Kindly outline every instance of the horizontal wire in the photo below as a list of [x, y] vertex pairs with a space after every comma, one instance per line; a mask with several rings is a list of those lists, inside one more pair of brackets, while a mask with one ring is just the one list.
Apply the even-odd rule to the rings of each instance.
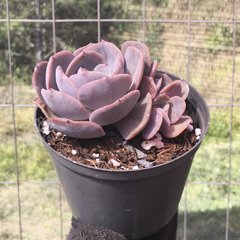
[[[44, 19], [46, 20], [40, 19], [9, 19], [10, 22], [47, 22], [52, 23], [53, 21], [56, 22], [99, 22], [97, 21], [104, 22], [144, 22], [142, 21], [149, 22], [153, 22], [174, 23], [188, 23], [189, 21], [187, 20], [177, 20], [171, 19], [167, 20], [161, 19], [144, 19], [146, 20], [140, 19], [95, 19], [54, 19], [56, 20], [48, 19]], [[190, 20], [190, 24], [191, 23], [234, 23], [234, 20], [227, 20], [223, 21], [219, 20]], [[0, 22], [6, 22], [9, 20], [5, 19], [0, 19]], [[240, 21], [235, 21], [238, 23], [240, 23]]]

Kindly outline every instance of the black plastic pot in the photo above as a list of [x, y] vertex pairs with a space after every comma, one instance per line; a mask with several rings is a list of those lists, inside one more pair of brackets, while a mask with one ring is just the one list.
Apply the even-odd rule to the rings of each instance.
[[[196, 111], [198, 120], [202, 133], [199, 141], [191, 150], [179, 157], [167, 163], [146, 169], [124, 171], [118, 170], [113, 170], [99, 169], [88, 166], [72, 161], [67, 158], [62, 156], [48, 145], [38, 130], [38, 133], [45, 147], [50, 154], [73, 216], [79, 221], [90, 224], [102, 226], [123, 234], [130, 239], [138, 239], [149, 235], [161, 229], [173, 216], [177, 209], [192, 162], [193, 158], [201, 143], [208, 129], [210, 118], [208, 108], [206, 102], [197, 90], [189, 84], [190, 90], [188, 100]], [[44, 116], [38, 107], [35, 113], [35, 124], [37, 125], [38, 119]], [[171, 79], [176, 80], [180, 77], [167, 73]], [[159, 71], [162, 74], [167, 72]]]

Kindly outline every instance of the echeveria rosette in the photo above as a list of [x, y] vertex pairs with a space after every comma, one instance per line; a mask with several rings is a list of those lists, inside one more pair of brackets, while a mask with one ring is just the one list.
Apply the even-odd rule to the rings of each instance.
[[41, 62], [36, 66], [32, 77], [32, 81], [37, 97], [31, 101], [41, 109], [47, 118], [49, 126], [71, 137], [80, 138], [97, 138], [105, 135], [104, 126], [113, 124], [116, 127], [125, 140], [131, 139], [141, 132], [144, 139], [151, 139], [159, 132], [165, 136], [170, 138], [174, 138], [187, 128], [191, 121], [190, 116], [182, 116], [186, 108], [185, 100], [187, 97], [189, 90], [187, 83], [179, 80], [173, 81], [165, 74], [160, 74], [156, 73], [157, 67], [157, 60], [152, 61], [147, 46], [140, 42], [131, 41], [127, 41], [123, 43], [121, 50], [113, 44], [102, 40], [100, 43], [92, 43], [78, 49], [73, 53], [65, 50], [61, 51], [50, 57], [49, 62], [45, 61]]

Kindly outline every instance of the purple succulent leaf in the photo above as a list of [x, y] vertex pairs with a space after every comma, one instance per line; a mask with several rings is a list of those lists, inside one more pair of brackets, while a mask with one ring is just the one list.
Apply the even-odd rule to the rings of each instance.
[[166, 93], [158, 93], [157, 95], [153, 100], [153, 106], [156, 107], [161, 107], [165, 106], [167, 102], [168, 102], [170, 98], [169, 97]]
[[182, 91], [181, 97], [183, 100], [187, 100], [186, 99], [188, 96], [190, 89], [189, 91], [189, 86], [188, 85], [185, 81], [181, 81], [181, 85]]
[[161, 111], [162, 115], [162, 123], [159, 131], [162, 133], [162, 132], [166, 132], [169, 128], [171, 123], [169, 118], [168, 115], [164, 109], [160, 108], [159, 109], [158, 107], [159, 111]]
[[171, 104], [167, 103], [161, 107], [165, 112], [168, 116], [169, 112], [170, 105]]
[[92, 138], [96, 138], [104, 136], [106, 134], [102, 128], [102, 127], [92, 122], [86, 121], [74, 121], [67, 119], [61, 118], [49, 118], [48, 117], [47, 122], [50, 127], [55, 129], [60, 132], [68, 136], [76, 138], [81, 138], [85, 139]]
[[162, 78], [154, 78], [154, 82], [156, 86], [157, 90], [157, 94], [160, 90], [162, 82]]
[[49, 90], [42, 89], [41, 93], [45, 101], [51, 110], [57, 115], [61, 117], [66, 118], [73, 120], [83, 120], [88, 119], [90, 114], [88, 111], [77, 99], [62, 92], [60, 92], [50, 88]]
[[74, 59], [69, 65], [66, 71], [66, 75], [69, 76], [70, 76], [77, 73], [80, 67], [85, 68], [90, 71], [91, 71], [99, 64], [103, 64], [104, 62], [104, 60], [101, 54], [98, 53], [93, 51], [86, 51], [88, 52], [83, 51], [76, 57]]
[[85, 51], [95, 51], [99, 53], [103, 56], [104, 60], [104, 61], [108, 66], [111, 72], [113, 72], [115, 63], [116, 56], [118, 56], [119, 55], [123, 63], [123, 60], [124, 62], [122, 54], [120, 50], [117, 46], [110, 42], [107, 42], [103, 40], [99, 43], [92, 44], [85, 49]]
[[168, 138], [174, 138], [181, 134], [188, 126], [192, 121], [191, 117], [187, 116], [182, 116], [175, 124], [171, 124], [168, 129], [164, 129], [160, 130], [162, 134], [163, 135]]
[[46, 85], [47, 89], [54, 88], [52, 89], [58, 90], [57, 84], [56, 83], [56, 79], [55, 75], [57, 66], [61, 66], [64, 72], [65, 72], [67, 68], [70, 63], [74, 58], [74, 56], [71, 52], [64, 50], [57, 53], [50, 57], [47, 67], [46, 72]]
[[163, 118], [162, 114], [162, 110], [161, 112], [160, 108], [152, 108], [150, 118], [146, 126], [142, 131], [142, 137], [147, 140], [153, 138], [159, 130], [161, 126]]
[[77, 93], [78, 89], [76, 85], [65, 75], [61, 67], [59, 65], [56, 69], [56, 81], [58, 88], [61, 92], [65, 93], [77, 99]]
[[182, 116], [186, 109], [186, 103], [181, 97], [175, 96], [173, 97], [171, 97], [168, 103], [170, 104], [169, 109], [168, 115], [171, 123], [172, 124], [176, 123], [180, 118]]
[[44, 103], [46, 103], [45, 102], [41, 94], [41, 89], [46, 89], [46, 83], [45, 78], [46, 74], [46, 70], [48, 62], [47, 61], [43, 61], [41, 62], [35, 66], [34, 71], [32, 77], [32, 84], [35, 90], [36, 94], [40, 100]]
[[166, 74], [162, 74], [156, 73], [155, 76], [155, 78], [162, 78], [162, 81], [160, 90], [164, 88], [166, 86], [172, 83], [173, 82], [171, 78]]
[[122, 119], [114, 124], [114, 125], [121, 134], [124, 139], [127, 140], [131, 139], [141, 132], [147, 124], [150, 118], [150, 116], [152, 105], [152, 99], [150, 94], [147, 94], [145, 98], [144, 98], [138, 102], [136, 104], [127, 116]]
[[88, 69], [80, 67], [78, 70], [77, 74], [80, 73], [84, 72], [85, 71], [90, 71]]
[[104, 64], [100, 64], [95, 67], [93, 71], [98, 71], [103, 73], [108, 76], [112, 75], [110, 70], [107, 64], [106, 63]]
[[120, 74], [124, 74], [124, 62], [120, 56], [118, 55], [117, 54], [115, 61], [114, 67], [112, 73], [112, 75]]
[[124, 74], [119, 74], [117, 75], [111, 76], [107, 76], [104, 78], [87, 83], [81, 87], [78, 91], [78, 100], [85, 106], [91, 109], [95, 110], [97, 109], [113, 103], [114, 102], [118, 99], [122, 97], [128, 90], [131, 84], [132, 80], [130, 75]]
[[85, 84], [89, 82], [104, 78], [106, 75], [105, 73], [97, 71], [89, 71], [82, 69], [82, 71], [80, 71], [76, 74], [70, 76], [69, 79], [76, 85], [78, 89], [84, 85]]
[[147, 46], [139, 41], [126, 41], [122, 44], [121, 51], [123, 56], [124, 56], [126, 51], [129, 46], [132, 46], [142, 50], [144, 58], [144, 69], [143, 74], [144, 76], [148, 76], [150, 72], [151, 66], [151, 58], [149, 50]]
[[140, 84], [138, 90], [139, 88], [140, 94], [140, 99], [144, 98], [147, 94], [148, 93], [150, 93], [152, 97], [152, 99], [154, 99], [156, 95], [157, 91], [157, 89], [152, 77], [147, 76], [143, 76]]
[[137, 89], [128, 93], [121, 98], [117, 100], [113, 103], [109, 105], [105, 106], [94, 111], [90, 114], [89, 120], [98, 124], [102, 126], [112, 124], [120, 120], [126, 116], [131, 110], [137, 102], [139, 97], [140, 93]]
[[36, 106], [40, 108], [44, 115], [48, 118], [53, 117], [53, 118], [57, 118], [58, 116], [44, 103], [37, 97], [33, 99], [30, 99], [30, 101], [36, 105]]
[[169, 98], [173, 97], [174, 96], [181, 96], [182, 92], [181, 82], [183, 81], [177, 80], [176, 80], [166, 86], [162, 89], [161, 88], [160, 94], [165, 93], [169, 96]]
[[77, 49], [73, 52], [73, 55], [76, 57], [77, 56], [86, 49], [86, 47], [90, 46], [92, 44], [91, 41], [88, 45], [81, 47]]
[[125, 64], [124, 71], [127, 75], [128, 73], [132, 78], [132, 84], [129, 90], [130, 91], [138, 89], [139, 86], [143, 75], [143, 71], [144, 61], [142, 50], [132, 46], [129, 46], [126, 51], [124, 57]]
[[155, 76], [158, 64], [157, 60], [155, 60], [151, 63], [150, 74], [149, 72], [149, 77], [155, 78]]

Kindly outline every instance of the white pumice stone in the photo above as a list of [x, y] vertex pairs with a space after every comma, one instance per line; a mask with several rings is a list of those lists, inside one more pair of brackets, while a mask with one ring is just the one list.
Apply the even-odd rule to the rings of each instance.
[[195, 130], [195, 134], [196, 136], [200, 136], [201, 134], [201, 129], [200, 128], [196, 128]]
[[56, 135], [57, 137], [61, 137], [63, 134], [61, 132], [57, 132]]
[[47, 122], [45, 120], [43, 123], [42, 132], [43, 134], [48, 135], [50, 132], [49, 126]]
[[137, 166], [135, 166], [131, 169], [135, 170], [140, 168], [136, 165]]
[[98, 158], [99, 156], [99, 154], [97, 153], [93, 153], [92, 156]]
[[110, 159], [110, 160], [114, 167], [120, 166], [120, 163], [114, 159]]
[[77, 151], [73, 149], [72, 152], [73, 155], [76, 155], [77, 153]]

